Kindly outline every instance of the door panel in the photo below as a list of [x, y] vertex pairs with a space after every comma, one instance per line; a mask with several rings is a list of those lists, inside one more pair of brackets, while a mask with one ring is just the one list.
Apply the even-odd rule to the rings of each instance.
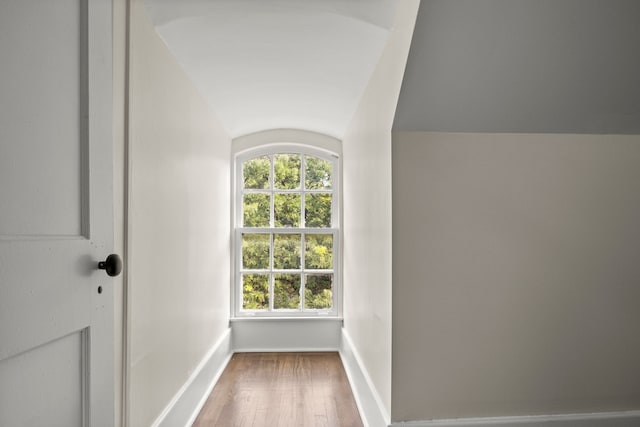
[[96, 264], [111, 252], [113, 245], [111, 35], [111, 0], [5, 0], [0, 3], [0, 238], [0, 400], [0, 426], [60, 425], [113, 426], [113, 297], [110, 279]]
[[[23, 424], [37, 426], [55, 426], [66, 427], [83, 426], [83, 384], [87, 381], [84, 357], [86, 353], [82, 350], [86, 344], [86, 332], [77, 332], [0, 362], [0, 397], [0, 426], [14, 426]], [[24, 410], [24, 402], [29, 402], [29, 411]], [[78, 370], [78, 366], [84, 367]]]
[[4, 144], [12, 144], [12, 151], [0, 157], [0, 197], [3, 207], [0, 235], [9, 236], [32, 235], [81, 235], [81, 210], [79, 181], [80, 177], [81, 141], [80, 112], [81, 96], [86, 96], [80, 77], [81, 69], [86, 67], [86, 56], [81, 44], [81, 3], [77, 0], [36, 1], [22, 2], [12, 0], [3, 2], [0, 18], [0, 51], [2, 55], [0, 88], [0, 139]]

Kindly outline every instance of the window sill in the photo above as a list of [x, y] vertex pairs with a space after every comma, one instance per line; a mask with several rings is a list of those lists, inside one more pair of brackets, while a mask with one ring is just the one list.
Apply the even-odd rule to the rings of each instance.
[[276, 321], [294, 322], [299, 321], [336, 321], [343, 322], [344, 318], [340, 316], [298, 316], [294, 317], [280, 316], [279, 317], [273, 316], [243, 316], [239, 317], [231, 317], [229, 320], [230, 323], [241, 322], [253, 322]]

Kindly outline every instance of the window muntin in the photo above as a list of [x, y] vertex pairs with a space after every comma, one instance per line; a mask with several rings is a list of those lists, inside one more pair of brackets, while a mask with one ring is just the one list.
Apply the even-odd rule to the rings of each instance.
[[307, 149], [292, 150], [280, 148], [267, 153], [262, 152], [239, 156], [236, 164], [239, 172], [236, 210], [237, 208], [236, 247], [235, 313], [240, 316], [251, 315], [256, 316], [337, 315], [338, 275], [336, 256], [339, 235], [337, 205], [337, 157], [317, 150]]

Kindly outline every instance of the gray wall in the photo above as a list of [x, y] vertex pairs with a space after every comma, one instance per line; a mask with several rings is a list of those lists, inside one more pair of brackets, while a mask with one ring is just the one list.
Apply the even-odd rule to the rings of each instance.
[[393, 136], [393, 322], [392, 419], [396, 421], [447, 418], [595, 412], [640, 409], [640, 136], [552, 135], [397, 132]]
[[583, 413], [640, 409], [640, 309], [640, 257], [640, 127], [640, 2], [633, 0], [422, 0], [394, 123], [393, 146], [393, 272], [392, 421], [521, 415]]
[[548, 133], [609, 133], [640, 134], [640, 1], [632, 0], [422, 0], [393, 129], [410, 131], [507, 132]]

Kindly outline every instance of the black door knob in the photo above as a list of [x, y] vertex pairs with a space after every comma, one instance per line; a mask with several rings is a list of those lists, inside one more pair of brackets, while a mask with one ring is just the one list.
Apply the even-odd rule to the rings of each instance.
[[117, 276], [121, 273], [122, 269], [122, 261], [119, 255], [115, 254], [110, 254], [105, 261], [98, 262], [98, 268], [106, 271], [107, 275], [113, 277]]

